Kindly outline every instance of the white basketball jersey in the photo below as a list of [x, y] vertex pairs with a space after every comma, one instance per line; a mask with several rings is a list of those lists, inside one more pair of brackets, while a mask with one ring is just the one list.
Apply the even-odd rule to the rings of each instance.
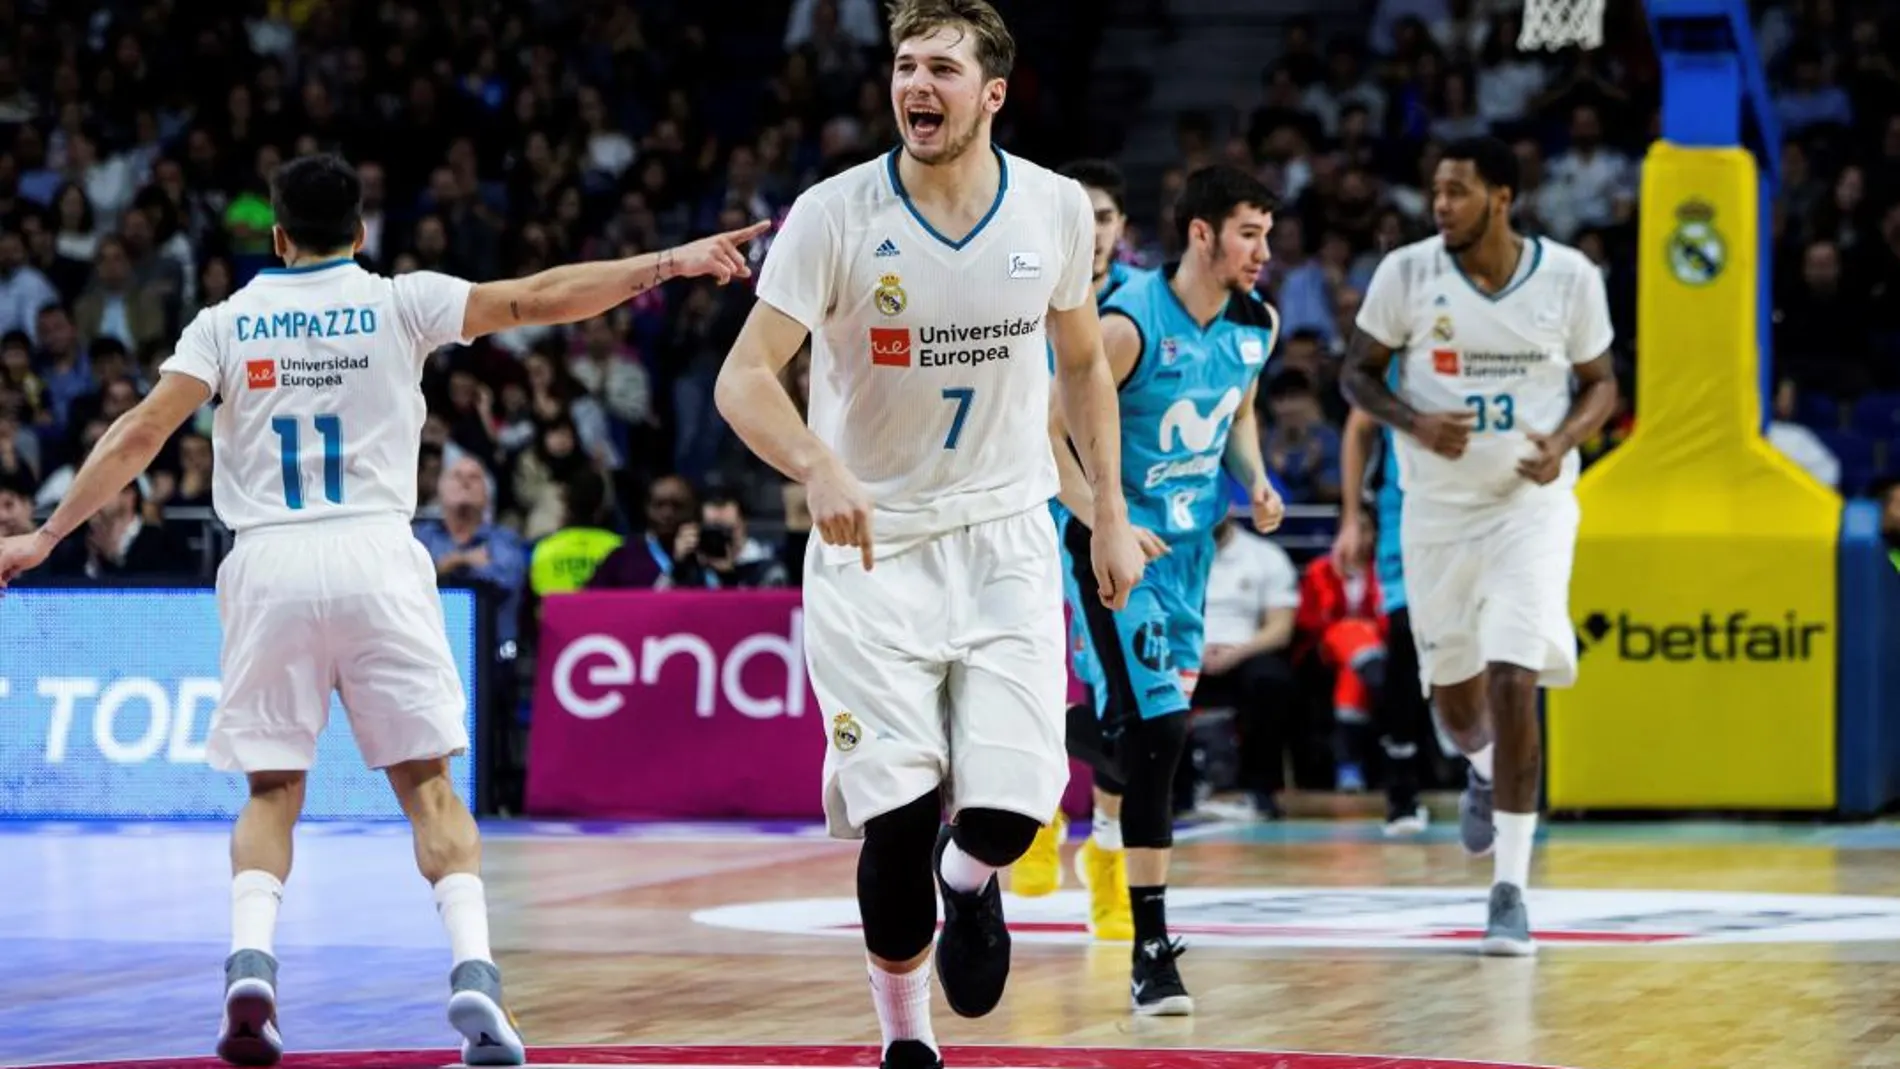
[[[891, 552], [942, 532], [1044, 506], [1057, 490], [1057, 475], [1047, 432], [1051, 378], [1045, 338], [1045, 314], [1091, 302], [1093, 220], [1087, 195], [1077, 183], [1001, 151], [1002, 181], [991, 212], [967, 237], [953, 242], [934, 230], [911, 205], [899, 179], [896, 152], [845, 171], [799, 196], [765, 258], [757, 290], [761, 299], [806, 326], [812, 337], [809, 414], [811, 428], [864, 484], [875, 505], [874, 533], [881, 552]], [[857, 551], [848, 547], [825, 547], [841, 558]]]
[[1467, 453], [1455, 461], [1434, 454], [1409, 435], [1395, 434], [1404, 508], [1401, 524], [1402, 537], [1415, 543], [1453, 541], [1469, 536], [1503, 510], [1548, 505], [1555, 496], [1570, 499], [1580, 464], [1574, 449], [1565, 459], [1559, 479], [1543, 487], [1517, 474], [1516, 464], [1533, 450], [1525, 435], [1555, 431], [1567, 415], [1573, 395], [1572, 368], [1605, 355], [1614, 338], [1602, 278], [1594, 264], [1578, 250], [1543, 238], [1527, 237], [1515, 278], [1493, 295], [1477, 290], [1436, 236], [1392, 251], [1377, 265], [1356, 324], [1375, 340], [1393, 349], [1399, 365], [1396, 393], [1420, 412], [1467, 412], [1476, 420]]
[[471, 282], [428, 271], [387, 278], [364, 271], [352, 261], [342, 260], [309, 267], [265, 270], [230, 299], [197, 314], [160, 370], [187, 374], [210, 385], [222, 402], [215, 411], [213, 505], [222, 522], [234, 530], [382, 513], [406, 522], [415, 514], [420, 436], [427, 409], [419, 386], [423, 361], [436, 347], [460, 340]]

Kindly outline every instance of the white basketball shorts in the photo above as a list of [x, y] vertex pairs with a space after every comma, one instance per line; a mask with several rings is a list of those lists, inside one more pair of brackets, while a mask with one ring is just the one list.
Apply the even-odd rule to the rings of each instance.
[[1577, 646], [1569, 611], [1569, 593], [1579, 520], [1578, 507], [1572, 501], [1516, 511], [1481, 533], [1461, 542], [1411, 544], [1401, 535], [1405, 587], [1424, 689], [1461, 683], [1478, 675], [1488, 663], [1514, 664], [1538, 672], [1542, 687], [1568, 687], [1576, 680]]
[[959, 529], [877, 562], [868, 573], [857, 556], [833, 564], [815, 537], [807, 555], [803, 598], [808, 669], [826, 729], [824, 804], [832, 836], [861, 838], [866, 821], [914, 801], [942, 785], [949, 811], [991, 807], [1047, 822], [1054, 816], [1069, 775], [1065, 743], [1065, 626], [1058, 544], [1049, 510], [1040, 505], [1023, 513]]
[[381, 768], [407, 761], [459, 755], [468, 749], [465, 694], [448, 644], [432, 560], [406, 524], [394, 517], [342, 520], [256, 529], [242, 533], [217, 574], [217, 592], [222, 630], [222, 696], [206, 746], [209, 761], [215, 768], [247, 772], [308, 770], [328, 717], [333, 693], [340, 693], [356, 743], [368, 767]]

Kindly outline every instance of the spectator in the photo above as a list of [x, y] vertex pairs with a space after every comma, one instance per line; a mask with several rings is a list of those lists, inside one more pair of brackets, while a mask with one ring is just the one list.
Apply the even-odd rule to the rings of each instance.
[[1814, 431], [1796, 421], [1798, 406], [1798, 389], [1793, 379], [1784, 377], [1778, 382], [1773, 401], [1773, 418], [1766, 433], [1769, 442], [1823, 485], [1836, 490], [1840, 489], [1841, 462]]
[[1627, 156], [1604, 143], [1604, 132], [1599, 110], [1591, 105], [1578, 105], [1572, 113], [1570, 149], [1549, 162], [1546, 181], [1560, 191], [1560, 195], [1542, 200], [1538, 207], [1552, 237], [1568, 243], [1583, 226], [1608, 227], [1630, 222], [1635, 208], [1636, 171]]
[[37, 317], [39, 348], [32, 362], [46, 391], [46, 403], [56, 427], [67, 426], [68, 408], [73, 400], [95, 389], [90, 363], [81, 346], [69, 312], [63, 305], [54, 304], [42, 307]]
[[0, 538], [29, 534], [37, 527], [34, 517], [33, 492], [32, 481], [26, 473], [7, 470], [0, 464]]
[[1364, 560], [1342, 563], [1330, 554], [1321, 554], [1308, 563], [1301, 576], [1297, 658], [1306, 659], [1330, 679], [1336, 784], [1339, 790], [1360, 791], [1367, 787], [1364, 770], [1368, 754], [1375, 700], [1384, 680], [1386, 624], [1378, 578]]
[[606, 559], [625, 542], [618, 533], [607, 529], [606, 484], [597, 473], [585, 470], [575, 474], [562, 487], [563, 514], [560, 528], [535, 544], [529, 566], [530, 592], [537, 600], [553, 594], [574, 592], [585, 588]]
[[46, 474], [36, 496], [36, 507], [51, 508], [58, 505], [70, 487], [80, 465], [110, 426], [101, 419], [94, 418], [81, 426], [71, 460]]
[[145, 523], [141, 513], [148, 480], [142, 475], [88, 521], [84, 539], [66, 539], [47, 562], [48, 575], [99, 580], [123, 578], [197, 575], [198, 563], [161, 527]]
[[513, 530], [492, 522], [490, 476], [474, 458], [465, 456], [444, 468], [437, 491], [441, 517], [416, 522], [415, 534], [434, 562], [439, 582], [446, 585], [469, 585], [486, 591], [497, 603], [496, 641], [505, 648], [517, 640], [521, 598], [527, 579], [527, 555], [519, 536]]
[[787, 569], [775, 550], [759, 540], [748, 537], [745, 516], [738, 500], [727, 493], [714, 493], [701, 502], [700, 523], [683, 528], [680, 549], [676, 554], [677, 566], [659, 586], [682, 589], [706, 588], [717, 589], [780, 587], [787, 585]]
[[601, 564], [588, 584], [591, 589], [656, 588], [674, 572], [678, 562], [692, 553], [689, 539], [696, 536], [696, 530], [689, 533], [690, 521], [697, 512], [697, 499], [691, 484], [679, 475], [665, 475], [654, 481], [647, 494], [644, 532], [611, 553]]
[[1265, 390], [1271, 415], [1262, 449], [1269, 469], [1284, 489], [1285, 500], [1292, 504], [1337, 503], [1340, 493], [1340, 445], [1338, 431], [1326, 422], [1313, 380], [1300, 371], [1288, 370], [1275, 375]]
[[1852, 104], [1846, 92], [1833, 82], [1829, 67], [1818, 50], [1804, 43], [1791, 49], [1789, 57], [1790, 84], [1774, 94], [1774, 106], [1783, 135], [1797, 136], [1814, 126], [1826, 124], [1848, 127], [1853, 123]]
[[158, 339], [165, 330], [166, 318], [162, 302], [156, 292], [134, 288], [130, 262], [124, 242], [116, 236], [108, 236], [99, 242], [95, 259], [93, 282], [81, 296], [75, 308], [75, 320], [81, 343], [89, 347], [96, 338], [115, 338], [129, 350], [136, 350]]
[[36, 335], [38, 309], [59, 301], [59, 295], [48, 277], [37, 268], [28, 263], [25, 237], [18, 229], [0, 230], [0, 334], [23, 330], [31, 341]]
[[1284, 786], [1284, 755], [1297, 705], [1293, 670], [1288, 654], [1300, 601], [1296, 569], [1285, 551], [1272, 541], [1253, 534], [1227, 519], [1215, 528], [1216, 552], [1207, 587], [1202, 673], [1193, 697], [1196, 708], [1234, 708], [1240, 737], [1241, 782], [1257, 815], [1271, 819], [1280, 813], [1275, 796]]
[[153, 473], [154, 498], [167, 507], [212, 508], [213, 449], [210, 440], [201, 434], [186, 432], [179, 437], [176, 447], [177, 472], [162, 470]]

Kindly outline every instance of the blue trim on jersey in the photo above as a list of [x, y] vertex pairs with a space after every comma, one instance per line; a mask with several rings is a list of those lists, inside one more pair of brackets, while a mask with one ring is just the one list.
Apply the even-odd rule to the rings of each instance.
[[902, 184], [898, 166], [898, 155], [902, 148], [893, 149], [887, 157], [887, 170], [892, 187], [916, 222], [933, 238], [953, 250], [959, 250], [966, 246], [982, 232], [1000, 209], [1009, 187], [1009, 173], [1006, 156], [1001, 149], [991, 145], [1000, 167], [999, 186], [989, 210], [968, 234], [961, 240], [953, 241], [935, 229], [918, 210]]
[[271, 275], [300, 275], [323, 271], [342, 266], [355, 263], [354, 256], [291, 267], [262, 268], [258, 274]]
[[1488, 293], [1482, 289], [1466, 274], [1455, 255], [1447, 254], [1458, 276], [1464, 280], [1478, 296], [1494, 303], [1513, 293], [1532, 277], [1540, 265], [1543, 254], [1543, 246], [1540, 238], [1532, 234], [1525, 239], [1532, 245], [1532, 254], [1529, 268], [1495, 293]]

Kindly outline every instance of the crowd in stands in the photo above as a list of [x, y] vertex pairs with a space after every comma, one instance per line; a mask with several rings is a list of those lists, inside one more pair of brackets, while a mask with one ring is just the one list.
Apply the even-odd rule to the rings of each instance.
[[[24, 530], [59, 500], [89, 448], [151, 385], [183, 324], [272, 264], [267, 178], [282, 159], [333, 149], [357, 163], [365, 183], [366, 266], [391, 274], [431, 268], [479, 280], [520, 275], [567, 261], [638, 254], [784, 212], [800, 190], [893, 144], [882, 14], [872, 0], [761, 0], [747, 19], [679, 0], [415, 4], [361, 0], [251, 0], [247, 3], [0, 1], [0, 163], [0, 534]], [[1358, 488], [1341, 486], [1337, 367], [1369, 276], [1385, 251], [1431, 233], [1430, 179], [1443, 143], [1490, 132], [1514, 145], [1522, 168], [1517, 225], [1581, 247], [1605, 273], [1624, 381], [1633, 384], [1639, 162], [1659, 128], [1659, 67], [1634, 5], [1613, 2], [1608, 47], [1591, 53], [1527, 54], [1517, 49], [1518, 15], [1481, 0], [1375, 0], [1341, 37], [1293, 18], [1250, 99], [1232, 109], [1179, 115], [1177, 164], [1160, 176], [1161, 203], [1134, 206], [1123, 259], [1153, 266], [1176, 254], [1168, 200], [1193, 168], [1219, 160], [1258, 171], [1284, 196], [1260, 289], [1280, 310], [1284, 330], [1262, 393], [1264, 453], [1290, 504], [1330, 505]], [[429, 358], [418, 530], [446, 581], [489, 585], [504, 604], [503, 642], [529, 641], [539, 598], [585, 586], [723, 588], [796, 584], [808, 525], [800, 494], [742, 449], [713, 408], [711, 384], [752, 300], [745, 285], [669, 284], [576, 329], [520, 328]], [[1900, 82], [1889, 10], [1878, 2], [1798, 0], [1755, 6], [1783, 139], [1775, 228], [1776, 442], [1825, 482], [1857, 494], [1900, 467]], [[210, 506], [209, 411], [49, 569], [71, 577], [210, 573], [216, 540], [190, 510]], [[1088, 70], [1112, 3], [1003, 3], [1023, 50], [998, 138], [1011, 150], [1049, 164], [1115, 149], [1090, 140]], [[1288, 624], [1287, 659], [1319, 656], [1320, 636]], [[1628, 389], [1623, 410], [1588, 453], [1600, 456], [1632, 429]], [[1273, 583], [1276, 609], [1328, 577]], [[807, 373], [801, 359], [786, 374], [796, 397]]]

